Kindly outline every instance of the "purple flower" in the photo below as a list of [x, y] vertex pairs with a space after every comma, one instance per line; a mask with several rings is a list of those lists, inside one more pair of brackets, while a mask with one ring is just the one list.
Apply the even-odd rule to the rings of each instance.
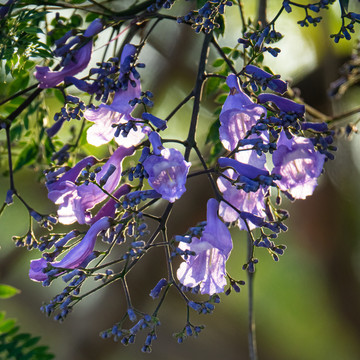
[[[93, 224], [103, 217], [107, 216], [108, 217], [114, 218], [116, 209], [116, 206], [117, 202], [112, 198], [110, 198], [98, 212], [91, 220], [92, 225]], [[131, 186], [127, 184], [124, 184], [112, 194], [115, 198], [119, 199], [121, 196], [126, 195], [131, 191]]]
[[300, 137], [294, 137], [289, 140], [286, 136], [283, 131], [280, 135], [277, 146], [277, 150], [273, 154], [273, 159], [274, 167], [272, 173], [281, 175], [282, 176], [281, 180], [275, 181], [281, 190], [289, 192], [295, 199], [303, 199], [312, 194], [317, 184], [317, 179], [320, 175], [322, 171], [325, 159], [325, 155], [321, 154], [315, 150], [313, 144], [309, 139]]
[[[100, 19], [95, 19], [84, 33], [84, 37], [87, 38], [85, 44], [78, 49], [75, 54], [70, 54], [73, 56], [66, 63], [62, 70], [58, 71], [52, 71], [47, 67], [41, 67], [37, 66], [36, 71], [34, 75], [39, 82], [39, 88], [48, 88], [53, 87], [57, 85], [63, 81], [66, 76], [72, 76], [80, 72], [86, 68], [89, 62], [91, 57], [92, 47], [92, 41], [90, 38], [98, 33], [103, 29], [103, 25]], [[77, 42], [80, 42], [79, 38], [76, 38]], [[69, 55], [68, 51], [64, 54]]]
[[[59, 206], [58, 212], [59, 222], [66, 224], [70, 224], [76, 221], [81, 224], [92, 222], [89, 210], [106, 199], [107, 195], [97, 186], [91, 183], [87, 185], [83, 184], [79, 186], [75, 185], [75, 181], [81, 170], [89, 164], [92, 165], [96, 162], [95, 158], [91, 157], [82, 160], [73, 168], [67, 172], [59, 179], [47, 184], [49, 192], [48, 196], [50, 200]], [[124, 158], [133, 154], [134, 148], [119, 147], [112, 155], [102, 168], [100, 172], [97, 173], [96, 178], [98, 184], [109, 171], [113, 171], [104, 186], [105, 190], [111, 193], [115, 190], [119, 183], [122, 170], [121, 165]]]
[[74, 269], [79, 267], [83, 267], [87, 265], [87, 259], [91, 254], [93, 252], [97, 236], [100, 232], [109, 228], [110, 224], [110, 218], [106, 217], [103, 217], [93, 224], [88, 231], [82, 240], [65, 255], [60, 261], [56, 262], [51, 262], [49, 263], [43, 258], [31, 261], [30, 266], [29, 276], [31, 280], [38, 281], [43, 281], [48, 278], [47, 274], [42, 271], [50, 264], [54, 267], [61, 268]]
[[260, 103], [264, 103], [270, 101], [274, 103], [278, 108], [280, 111], [288, 113], [294, 113], [302, 117], [305, 113], [305, 106], [301, 104], [299, 104], [289, 99], [273, 94], [263, 93], [258, 96], [258, 100]]
[[262, 84], [264, 84], [269, 88], [274, 91], [281, 94], [285, 93], [287, 90], [287, 84], [285, 81], [278, 79], [270, 79], [274, 76], [273, 75], [253, 65], [247, 65], [245, 68], [246, 73], [250, 75], [257, 81]]
[[30, 279], [34, 281], [43, 281], [47, 279], [47, 275], [42, 271], [47, 267], [48, 263], [44, 258], [40, 258], [40, 259], [33, 260], [30, 262], [30, 266], [29, 275]]
[[201, 294], [211, 294], [223, 292], [226, 284], [226, 272], [225, 265], [232, 249], [232, 242], [230, 232], [223, 222], [219, 218], [217, 214], [219, 203], [214, 199], [209, 199], [207, 206], [207, 224], [200, 239], [193, 237], [191, 244], [180, 243], [179, 248], [184, 251], [188, 250], [193, 252], [197, 255], [189, 256], [186, 261], [182, 263], [177, 271], [177, 276], [179, 280], [184, 286], [193, 287], [200, 285], [200, 290]]
[[[267, 189], [262, 187], [261, 187], [255, 192], [246, 192], [241, 189], [237, 189], [226, 179], [220, 176], [217, 181], [218, 188], [222, 192], [225, 199], [240, 211], [237, 211], [226, 203], [222, 201], [219, 207], [219, 214], [225, 222], [237, 222], [238, 227], [242, 230], [247, 230], [247, 226], [240, 216], [239, 212], [245, 212], [247, 212], [262, 218], [266, 216], [264, 209], [265, 207], [264, 200]], [[265, 165], [266, 161], [266, 155], [258, 156], [255, 151], [242, 151], [235, 154], [236, 159], [249, 166], [251, 166], [258, 170], [258, 172], [267, 172]], [[234, 180], [238, 178], [239, 174], [232, 169], [224, 171], [224, 175], [225, 175]], [[251, 230], [258, 226], [249, 221], [248, 224]]]
[[151, 155], [143, 161], [143, 167], [149, 176], [148, 181], [151, 187], [161, 195], [163, 199], [173, 202], [181, 197], [181, 196], [186, 190], [185, 185], [188, 173], [191, 163], [186, 161], [185, 160], [181, 152], [172, 148], [162, 148], [161, 141], [159, 136], [156, 132], [152, 132], [149, 136], [150, 141], [152, 142], [154, 155]]
[[241, 89], [237, 78], [233, 73], [227, 77], [227, 84], [230, 88], [230, 93], [223, 106], [220, 116], [220, 121], [221, 125], [219, 129], [220, 137], [221, 142], [226, 149], [231, 151], [235, 149], [238, 143], [238, 141], [244, 139], [246, 134], [257, 122], [262, 116], [266, 117], [266, 110], [260, 105], [255, 104]]
[[[99, 146], [109, 142], [114, 136], [116, 129], [111, 125], [118, 124], [125, 124], [132, 121], [135, 128], [130, 130], [126, 137], [120, 136], [115, 137], [115, 141], [120, 145], [127, 147], [136, 145], [145, 137], [146, 129], [142, 129], [136, 122], [136, 120], [130, 115], [135, 107], [130, 105], [129, 102], [134, 99], [140, 97], [141, 91], [140, 81], [135, 79], [130, 74], [130, 79], [135, 82], [136, 86], [134, 88], [129, 82], [126, 90], [121, 89], [116, 92], [111, 105], [102, 104], [96, 109], [89, 109], [85, 111], [84, 116], [89, 121], [94, 122], [94, 125], [87, 130], [87, 140], [91, 145]], [[128, 59], [136, 53], [136, 48], [134, 45], [126, 44], [121, 56], [121, 68], [123, 68]]]

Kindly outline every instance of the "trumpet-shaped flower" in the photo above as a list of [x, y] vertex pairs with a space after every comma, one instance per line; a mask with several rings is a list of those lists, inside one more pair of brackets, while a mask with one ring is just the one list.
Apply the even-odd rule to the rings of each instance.
[[44, 269], [50, 264], [54, 267], [59, 268], [73, 269], [87, 265], [87, 259], [92, 252], [93, 252], [97, 236], [100, 232], [109, 228], [110, 224], [110, 218], [106, 217], [102, 217], [92, 225], [82, 240], [65, 255], [60, 261], [56, 262], [48, 262], [43, 258], [37, 259], [31, 261], [30, 266], [29, 276], [31, 280], [38, 281], [43, 281], [47, 279], [48, 275], [44, 273]]
[[[84, 116], [88, 121], [94, 122], [94, 125], [89, 128], [87, 132], [87, 140], [91, 145], [99, 146], [108, 142], [113, 138], [116, 130], [112, 125], [119, 124], [125, 124], [129, 122], [134, 122], [134, 126], [129, 132], [126, 137], [122, 136], [115, 137], [115, 140], [119, 145], [127, 147], [138, 144], [145, 136], [145, 131], [137, 124], [135, 119], [130, 115], [135, 108], [128, 103], [134, 99], [140, 97], [141, 90], [140, 81], [136, 79], [135, 80], [131, 74], [130, 79], [135, 82], [136, 86], [134, 88], [129, 82], [127, 88], [118, 90], [115, 94], [112, 103], [109, 105], [102, 104], [96, 109], [89, 109], [85, 111]], [[121, 68], [125, 66], [122, 65], [128, 62], [128, 58], [133, 56], [136, 52], [135, 46], [128, 44], [126, 44], [121, 56]]]
[[186, 190], [185, 185], [188, 173], [191, 163], [186, 161], [185, 160], [181, 152], [175, 149], [162, 147], [160, 137], [156, 132], [152, 132], [149, 136], [149, 138], [152, 143], [154, 151], [154, 154], [148, 157], [142, 162], [145, 170], [149, 176], [148, 180], [151, 187], [161, 195], [163, 199], [173, 202], [181, 197], [181, 196]]
[[[76, 51], [72, 56], [69, 61], [65, 62], [65, 66], [59, 71], [52, 71], [47, 67], [41, 67], [37, 66], [36, 71], [34, 75], [39, 82], [39, 88], [50, 88], [55, 86], [62, 82], [66, 76], [71, 76], [75, 75], [80, 72], [86, 68], [91, 58], [92, 46], [92, 41], [90, 38], [98, 33], [103, 29], [103, 25], [100, 19], [95, 19], [84, 33], [84, 37], [89, 39], [86, 39], [86, 43], [78, 49]], [[77, 37], [74, 43], [79, 43], [81, 40]], [[69, 55], [68, 50], [65, 54]]]
[[[89, 210], [106, 199], [108, 195], [104, 192], [96, 185], [92, 183], [76, 186], [75, 181], [81, 170], [89, 164], [92, 165], [96, 162], [95, 158], [91, 157], [82, 160], [72, 169], [67, 172], [59, 179], [48, 184], [49, 195], [49, 199], [59, 206], [58, 213], [60, 222], [64, 224], [70, 224], [76, 221], [82, 224], [91, 222], [91, 214]], [[112, 155], [102, 168], [96, 175], [96, 180], [99, 184], [104, 177], [108, 177], [104, 188], [107, 192], [112, 193], [118, 185], [120, 180], [122, 169], [121, 165], [124, 158], [133, 154], [134, 147], [129, 148], [119, 147]]]
[[226, 272], [225, 265], [232, 249], [232, 242], [229, 230], [217, 215], [219, 204], [215, 199], [209, 199], [207, 206], [207, 224], [200, 239], [193, 237], [190, 245], [181, 241], [179, 248], [184, 251], [188, 250], [196, 253], [190, 256], [182, 263], [177, 271], [177, 276], [180, 282], [184, 285], [190, 287], [200, 286], [200, 293], [211, 295], [215, 293], [223, 292], [226, 284]]
[[312, 194], [317, 184], [317, 179], [320, 175], [322, 171], [325, 159], [325, 155], [321, 154], [315, 150], [311, 141], [307, 138], [295, 137], [288, 139], [283, 131], [280, 135], [277, 145], [277, 149], [273, 154], [273, 159], [274, 167], [272, 173], [282, 175], [281, 180], [275, 181], [281, 190], [289, 192], [295, 199], [303, 199]]
[[248, 131], [252, 128], [262, 116], [266, 116], [266, 109], [260, 105], [254, 103], [249, 96], [244, 93], [240, 87], [237, 77], [233, 73], [227, 77], [227, 84], [230, 88], [230, 93], [223, 106], [220, 116], [220, 123], [221, 125], [219, 129], [220, 139], [223, 145], [226, 149], [231, 151], [235, 149], [239, 141], [243, 139]]
[[[219, 177], [217, 183], [219, 190], [223, 193], [224, 199], [228, 201], [233, 207], [222, 201], [219, 207], [219, 214], [225, 222], [237, 222], [238, 227], [242, 230], [246, 230], [248, 229], [244, 221], [240, 216], [240, 212], [247, 212], [259, 217], [264, 218], [266, 215], [264, 209], [265, 208], [264, 199], [267, 189], [263, 187], [259, 187], [257, 191], [253, 191], [247, 192], [242, 189], [237, 189], [230, 181], [223, 177]], [[235, 154], [236, 160], [258, 169], [258, 172], [267, 172], [265, 164], [266, 162], [266, 155], [258, 156], [255, 151], [246, 150]], [[224, 175], [233, 180], [237, 179], [241, 175], [232, 169], [224, 170]], [[249, 221], [248, 225], [251, 230], [258, 226]]]

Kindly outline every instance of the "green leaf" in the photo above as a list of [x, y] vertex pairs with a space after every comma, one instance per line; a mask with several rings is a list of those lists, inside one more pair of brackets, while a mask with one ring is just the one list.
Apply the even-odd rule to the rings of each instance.
[[31, 335], [27, 333], [20, 333], [22, 334], [18, 334], [13, 337], [13, 340], [18, 342], [22, 341], [26, 341], [31, 338]]
[[221, 58], [216, 60], [215, 60], [212, 65], [214, 67], [218, 67], [222, 66], [225, 62], [225, 60]]
[[0, 322], [0, 333], [6, 333], [13, 329], [16, 322], [14, 319], [6, 319], [8, 320], [4, 320], [1, 324]]
[[80, 15], [76, 14], [74, 15], [72, 15], [70, 19], [71, 25], [71, 27], [77, 28], [81, 26], [83, 21], [83, 19]]
[[274, 75], [273, 71], [267, 66], [264, 66], [263, 69], [264, 70], [269, 73], [273, 75]]
[[197, 0], [197, 8], [199, 9], [204, 6], [207, 1], [208, 0]]
[[234, 50], [232, 54], [231, 55], [232, 59], [236, 60], [237, 59], [238, 59], [241, 54], [242, 53], [238, 50]]
[[27, 146], [21, 151], [16, 160], [15, 165], [13, 171], [16, 171], [22, 168], [23, 166], [28, 165], [35, 161], [38, 151], [38, 145], [33, 142]]
[[217, 18], [217, 22], [220, 26], [214, 30], [217, 35], [220, 36], [220, 35], [223, 36], [225, 31], [225, 24], [224, 17], [223, 15], [219, 15]]
[[216, 103], [220, 104], [224, 104], [225, 101], [228, 95], [226, 94], [222, 94], [218, 96], [215, 100]]
[[28, 73], [27, 73], [23, 75], [25, 76], [17, 76], [14, 81], [13, 80], [10, 84], [10, 93], [13, 94], [14, 94], [19, 91], [25, 89], [28, 85], [30, 78]]
[[218, 77], [212, 77], [208, 79], [206, 83], [206, 91], [208, 95], [214, 93], [219, 89], [221, 82], [222, 79]]
[[21, 292], [17, 289], [16, 288], [9, 285], [1, 284], [0, 285], [0, 299], [6, 299], [11, 297]]
[[25, 343], [21, 346], [25, 348], [26, 347], [31, 347], [35, 345], [40, 341], [40, 337], [34, 337], [32, 338], [31, 338], [25, 342]]
[[232, 49], [229, 47], [222, 47], [222, 51], [226, 54], [228, 54], [234, 49]]
[[210, 165], [211, 164], [215, 161], [216, 161], [218, 157], [222, 152], [223, 154], [224, 149], [221, 142], [219, 141], [211, 148], [210, 153], [208, 160], [208, 164]]
[[219, 132], [220, 122], [218, 118], [211, 126], [205, 142], [207, 144], [210, 142], [215, 143], [219, 141]]
[[23, 127], [21, 123], [18, 123], [14, 125], [10, 128], [10, 137], [11, 141], [19, 140], [21, 138]]
[[93, 13], [90, 13], [86, 16], [85, 21], [90, 23], [91, 22], [97, 18], [98, 18], [98, 15]]
[[24, 32], [28, 34], [35, 34], [42, 33], [43, 35], [43, 31], [40, 28], [36, 27], [27, 27], [23, 29]]
[[63, 104], [65, 102], [65, 98], [64, 97], [63, 92], [58, 89], [54, 88], [53, 90], [55, 91], [53, 92], [55, 97], [59, 100], [59, 102]]

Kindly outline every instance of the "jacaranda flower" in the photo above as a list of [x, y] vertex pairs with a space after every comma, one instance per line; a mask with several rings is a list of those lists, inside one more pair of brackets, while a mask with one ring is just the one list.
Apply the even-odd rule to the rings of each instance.
[[[64, 67], [59, 71], [52, 71], [47, 67], [41, 67], [37, 66], [36, 71], [34, 75], [39, 82], [39, 88], [50, 88], [55, 86], [62, 82], [66, 76], [71, 76], [75, 75], [80, 72], [86, 68], [91, 58], [92, 46], [92, 41], [90, 38], [92, 37], [101, 31], [103, 27], [102, 21], [99, 19], [95, 19], [84, 33], [84, 37], [89, 39], [86, 38], [86, 43], [78, 49], [76, 51], [74, 54], [71, 54], [72, 58], [64, 64]], [[70, 48], [65, 54], [69, 55]], [[77, 41], [78, 43], [81, 41]]]
[[285, 93], [287, 90], [287, 84], [286, 82], [282, 80], [277, 78], [273, 78], [273, 75], [258, 67], [253, 65], [247, 65], [245, 68], [246, 73], [252, 76], [255, 80], [261, 84], [262, 84], [274, 91], [281, 94]]
[[312, 194], [317, 184], [317, 179], [320, 175], [322, 171], [325, 159], [325, 155], [321, 154], [315, 150], [313, 144], [309, 139], [300, 137], [287, 138], [283, 131], [280, 135], [277, 145], [277, 149], [273, 154], [272, 160], [273, 158], [274, 167], [272, 173], [281, 175], [282, 176], [281, 180], [275, 181], [281, 190], [289, 192], [295, 199], [303, 199]]
[[262, 116], [266, 117], [266, 109], [260, 105], [254, 103], [249, 96], [244, 93], [240, 87], [237, 77], [233, 73], [227, 77], [227, 84], [230, 88], [230, 93], [223, 106], [220, 116], [220, 123], [221, 125], [219, 129], [220, 139], [223, 145], [226, 149], [231, 151], [235, 149], [239, 141], [243, 139], [248, 131], [252, 128]]
[[279, 109], [281, 111], [287, 113], [293, 113], [298, 115], [299, 116], [303, 116], [305, 113], [305, 106], [301, 104], [299, 104], [289, 99], [273, 94], [263, 93], [258, 96], [258, 100], [260, 103], [264, 103], [269, 101], [274, 103]]
[[[89, 109], [85, 111], [84, 116], [89, 121], [94, 122], [94, 125], [89, 128], [87, 132], [87, 141], [91, 144], [97, 146], [103, 145], [113, 139], [117, 129], [112, 126], [114, 124], [125, 124], [129, 122], [133, 122], [133, 126], [126, 136], [116, 136], [115, 141], [120, 145], [126, 147], [136, 145], [145, 137], [145, 133], [130, 114], [134, 110], [135, 106], [130, 105], [129, 102], [134, 99], [140, 97], [141, 90], [140, 81], [134, 78], [130, 74], [130, 78], [136, 85], [134, 88], [129, 81], [126, 89], [121, 89], [116, 92], [111, 105], [102, 104], [96, 109]], [[129, 57], [133, 56], [136, 52], [136, 47], [130, 44], [126, 44], [121, 56], [121, 67], [126, 62]]]
[[31, 280], [38, 281], [45, 281], [48, 277], [48, 275], [42, 271], [50, 264], [54, 267], [60, 268], [73, 269], [87, 265], [87, 259], [92, 252], [93, 252], [97, 236], [100, 232], [109, 228], [110, 224], [110, 218], [106, 217], [103, 217], [93, 224], [88, 231], [82, 240], [65, 255], [64, 258], [57, 262], [48, 262], [43, 258], [31, 261], [30, 266], [29, 276]]
[[[229, 205], [222, 201], [219, 208], [219, 214], [225, 222], [237, 222], [237, 224], [241, 230], [249, 230], [241, 217], [239, 212], [247, 212], [262, 218], [266, 216], [264, 209], [265, 208], [264, 199], [268, 188], [259, 187], [257, 191], [249, 191], [247, 192], [242, 189], [238, 189], [225, 178], [220, 176], [217, 181], [218, 188], [223, 194], [225, 200], [235, 207], [235, 209]], [[258, 156], [255, 151], [247, 150], [249, 151], [242, 151], [235, 154], [236, 159], [259, 169], [259, 170], [266, 171], [265, 164], [266, 160], [265, 155]], [[240, 174], [231, 169], [224, 171], [224, 175], [233, 180], [237, 179]], [[248, 225], [251, 230], [257, 226], [249, 221]]]
[[225, 265], [232, 249], [232, 242], [230, 233], [227, 227], [218, 217], [218, 210], [219, 204], [217, 200], [213, 199], [209, 199], [207, 205], [207, 224], [200, 239], [193, 237], [190, 245], [181, 241], [179, 248], [184, 251], [188, 250], [195, 252], [196, 255], [190, 255], [185, 262], [182, 263], [177, 271], [177, 276], [180, 282], [184, 285], [190, 287], [200, 286], [200, 292], [203, 294], [211, 294], [223, 292], [226, 284], [226, 272]]
[[[66, 224], [70, 224], [76, 221], [81, 224], [87, 223], [91, 223], [91, 213], [88, 211], [108, 197], [99, 187], [92, 183], [76, 186], [75, 181], [81, 170], [89, 164], [91, 165], [97, 162], [95, 158], [90, 157], [83, 160], [72, 169], [67, 172], [59, 179], [47, 185], [49, 191], [48, 198], [59, 206], [58, 212], [59, 222]], [[122, 169], [122, 161], [125, 157], [133, 154], [134, 148], [119, 147], [102, 167], [101, 171], [96, 174], [96, 182], [100, 184], [103, 177], [112, 172], [103, 188], [108, 192], [112, 193], [118, 185], [120, 180]]]
[[149, 176], [148, 181], [151, 187], [161, 195], [163, 199], [173, 202], [181, 197], [181, 196], [186, 190], [185, 185], [188, 173], [191, 163], [186, 161], [185, 160], [181, 152], [172, 148], [165, 148], [162, 146], [160, 136], [155, 132], [151, 132], [149, 138], [153, 146], [153, 155], [148, 156], [143, 163], [143, 167]]

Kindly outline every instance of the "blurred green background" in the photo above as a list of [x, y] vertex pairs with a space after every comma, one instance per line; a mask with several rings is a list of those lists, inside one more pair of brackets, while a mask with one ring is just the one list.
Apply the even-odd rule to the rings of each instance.
[[[337, 141], [338, 150], [335, 161], [328, 163], [314, 195], [306, 200], [283, 204], [290, 212], [289, 231], [278, 240], [289, 248], [279, 262], [275, 264], [265, 250], [256, 252], [259, 259], [255, 277], [255, 310], [259, 359], [330, 360], [355, 360], [360, 358], [360, 185], [359, 181], [360, 161], [360, 142], [356, 134], [350, 141], [339, 135]], [[138, 335], [135, 345], [124, 346], [98, 337], [98, 332], [111, 326], [121, 318], [126, 306], [120, 284], [116, 283], [82, 302], [62, 325], [43, 315], [39, 309], [43, 301], [48, 301], [63, 288], [61, 280], [47, 288], [28, 279], [29, 261], [39, 257], [39, 252], [15, 248], [10, 236], [24, 234], [27, 230], [28, 215], [17, 200], [0, 218], [0, 283], [6, 283], [21, 289], [22, 293], [9, 300], [1, 300], [0, 309], [7, 311], [8, 316], [16, 317], [23, 330], [42, 337], [42, 344], [48, 345], [58, 360], [112, 359], [211, 359], [247, 359], [247, 286], [242, 287], [241, 293], [222, 297], [213, 315], [194, 317], [193, 323], [207, 326], [197, 339], [189, 339], [179, 346], [172, 334], [181, 330], [186, 322], [185, 306], [175, 291], [171, 291], [159, 315], [162, 324], [151, 354], [142, 354], [140, 350], [144, 336]], [[276, 29], [287, 36], [277, 45], [283, 50], [277, 59], [266, 57], [264, 63], [301, 90], [302, 97], [306, 102], [327, 114], [340, 113], [360, 105], [360, 93], [357, 87], [340, 99], [331, 101], [325, 96], [330, 83], [338, 78], [338, 68], [350, 55], [354, 41], [334, 44], [328, 34], [336, 32], [340, 25], [338, 5], [334, 5], [327, 18], [316, 28], [302, 29], [296, 23], [303, 14], [295, 11], [280, 18]], [[202, 35], [197, 35], [185, 26], [163, 21], [155, 30], [141, 59], [148, 65], [142, 73], [143, 89], [150, 89], [155, 95], [154, 115], [165, 117], [180, 100], [190, 92], [194, 84]], [[181, 234], [197, 222], [205, 219], [206, 202], [212, 192], [204, 177], [189, 180], [186, 193], [176, 204], [169, 225], [170, 235]], [[151, 309], [152, 301], [148, 294], [160, 277], [167, 274], [162, 252], [155, 252], [146, 258], [130, 274], [129, 284], [135, 306], [144, 310]], [[20, 194], [40, 212], [55, 211], [54, 207], [47, 198], [46, 188], [40, 181], [36, 169], [32, 168], [15, 173], [15, 181]], [[246, 280], [246, 273], [240, 269], [246, 258], [246, 233], [233, 229], [234, 248], [227, 270], [237, 279]], [[241, 24], [238, 11], [227, 11], [225, 37], [219, 40], [222, 46], [234, 46], [241, 33]], [[167, 137], [184, 138], [191, 114], [191, 102], [177, 113], [166, 133]], [[205, 101], [200, 116], [198, 142], [202, 147], [209, 126], [214, 120], [214, 97]], [[257, 1], [244, 1], [246, 17], [253, 17], [257, 9]], [[8, 186], [8, 177], [0, 175], [0, 199], [4, 199]], [[279, 7], [280, 1], [269, 1], [268, 18], [271, 19]], [[59, 103], [51, 98], [48, 102], [49, 117], [59, 109]], [[186, 12], [187, 2], [179, 2], [172, 11], [177, 14]], [[209, 64], [218, 57], [212, 47]], [[97, 42], [94, 54], [100, 54], [101, 43]], [[100, 153], [95, 148], [87, 147], [88, 152]], [[237, 70], [243, 65], [239, 61]], [[61, 135], [66, 136], [67, 128]], [[355, 114], [353, 121], [359, 120]]]

